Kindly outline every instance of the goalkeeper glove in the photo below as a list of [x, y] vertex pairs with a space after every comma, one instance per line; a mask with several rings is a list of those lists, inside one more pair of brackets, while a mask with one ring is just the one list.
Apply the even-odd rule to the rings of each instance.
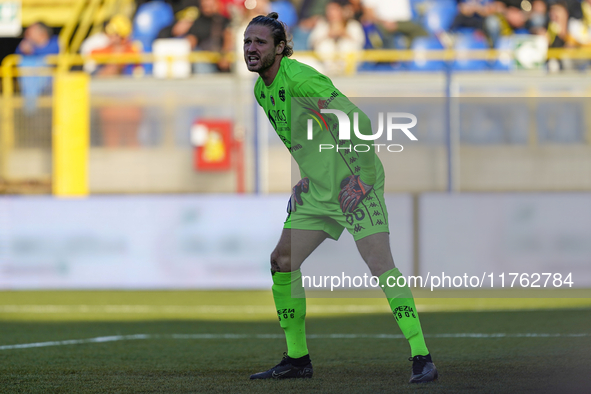
[[341, 189], [338, 198], [343, 213], [352, 212], [356, 209], [359, 204], [372, 189], [372, 186], [366, 184], [360, 179], [358, 175], [350, 175], [341, 182]]
[[309, 180], [306, 176], [298, 182], [292, 189], [292, 194], [288, 203], [287, 210], [288, 213], [295, 212], [297, 209], [297, 205], [303, 205], [303, 201], [301, 197], [301, 193], [308, 193], [309, 189]]

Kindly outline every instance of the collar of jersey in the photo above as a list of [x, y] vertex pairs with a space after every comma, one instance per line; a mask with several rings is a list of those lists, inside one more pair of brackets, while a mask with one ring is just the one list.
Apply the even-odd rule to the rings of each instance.
[[271, 89], [273, 88], [276, 82], [280, 75], [281, 74], [283, 73], [283, 69], [284, 65], [283, 61], [285, 58], [286, 57], [282, 57], [278, 71], [271, 85], [265, 85], [263, 81], [263, 86], [265, 86], [265, 88], [270, 90]]

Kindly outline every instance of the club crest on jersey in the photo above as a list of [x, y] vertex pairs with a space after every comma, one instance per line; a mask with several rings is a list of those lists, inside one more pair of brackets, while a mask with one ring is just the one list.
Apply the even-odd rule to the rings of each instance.
[[285, 94], [285, 90], [284, 87], [281, 87], [279, 91], [279, 97], [283, 103], [284, 101], [285, 103], [286, 98]]
[[275, 101], [273, 96], [270, 96], [271, 102], [274, 107], [275, 105]]

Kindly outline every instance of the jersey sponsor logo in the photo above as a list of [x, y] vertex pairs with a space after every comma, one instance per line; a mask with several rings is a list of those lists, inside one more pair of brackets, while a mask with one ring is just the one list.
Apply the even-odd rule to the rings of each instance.
[[317, 104], [319, 109], [324, 109], [328, 108], [329, 104], [337, 97], [338, 97], [338, 93], [335, 91], [333, 91], [330, 96], [327, 100], [323, 100], [319, 99]]
[[283, 103], [284, 101], [285, 103], [286, 98], [285, 94], [285, 90], [284, 87], [281, 87], [279, 91], [279, 97]]
[[291, 149], [291, 144], [289, 140], [288, 142], [288, 139], [282, 135], [278, 134], [278, 135], [284, 144], [288, 149]]
[[285, 110], [269, 110], [270, 115], [274, 117], [276, 121], [285, 122], [287, 121], [287, 116], [286, 118]]
[[272, 116], [271, 111], [272, 110], [268, 110], [268, 114], [267, 112], [268, 117], [272, 124], [275, 130], [277, 129], [277, 124], [275, 118]]

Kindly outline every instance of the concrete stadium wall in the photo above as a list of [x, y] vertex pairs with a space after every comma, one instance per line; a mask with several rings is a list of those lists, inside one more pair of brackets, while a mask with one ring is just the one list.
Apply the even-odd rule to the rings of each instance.
[[[263, 192], [288, 192], [293, 182], [286, 176], [292, 166], [289, 155], [272, 130], [260, 133], [269, 121], [259, 113], [257, 118], [252, 92], [254, 80], [225, 75], [199, 75], [187, 80], [175, 81], [144, 79], [94, 79], [91, 84], [91, 104], [93, 111], [91, 130], [90, 179], [90, 193], [142, 193], [233, 192], [236, 185], [236, 173], [197, 173], [192, 166], [192, 150], [189, 140], [190, 125], [197, 118], [231, 118], [244, 142], [247, 192], [255, 189], [255, 131], [258, 138]], [[532, 139], [520, 144], [462, 144], [458, 152], [455, 171], [460, 191], [568, 191], [591, 190], [591, 144], [590, 109], [583, 106], [581, 110], [587, 123], [585, 136], [577, 143], [538, 143]], [[549, 75], [530, 73], [486, 73], [454, 75], [454, 90], [460, 97], [505, 97], [513, 99], [523, 97], [553, 98], [568, 97], [588, 97], [591, 93], [591, 78], [578, 74]], [[420, 192], [445, 190], [447, 186], [447, 155], [442, 136], [443, 125], [439, 125], [436, 142], [406, 145], [402, 153], [381, 156], [387, 171], [386, 190], [392, 192]], [[335, 85], [349, 97], [407, 97], [409, 101], [424, 98], [439, 100], [444, 96], [446, 78], [441, 74], [360, 74], [354, 77], [334, 77]], [[51, 151], [46, 138], [41, 138], [32, 130], [27, 130], [26, 145], [16, 147], [9, 157], [9, 173], [14, 179], [51, 176]], [[138, 127], [138, 147], [109, 147], [104, 144], [100, 112], [103, 107], [140, 107], [143, 116]], [[48, 123], [47, 114], [43, 113], [39, 121], [44, 124]], [[35, 138], [42, 140], [41, 147], [36, 147]], [[31, 121], [17, 124], [34, 125], [38, 123]], [[590, 99], [583, 104], [589, 107]]]

